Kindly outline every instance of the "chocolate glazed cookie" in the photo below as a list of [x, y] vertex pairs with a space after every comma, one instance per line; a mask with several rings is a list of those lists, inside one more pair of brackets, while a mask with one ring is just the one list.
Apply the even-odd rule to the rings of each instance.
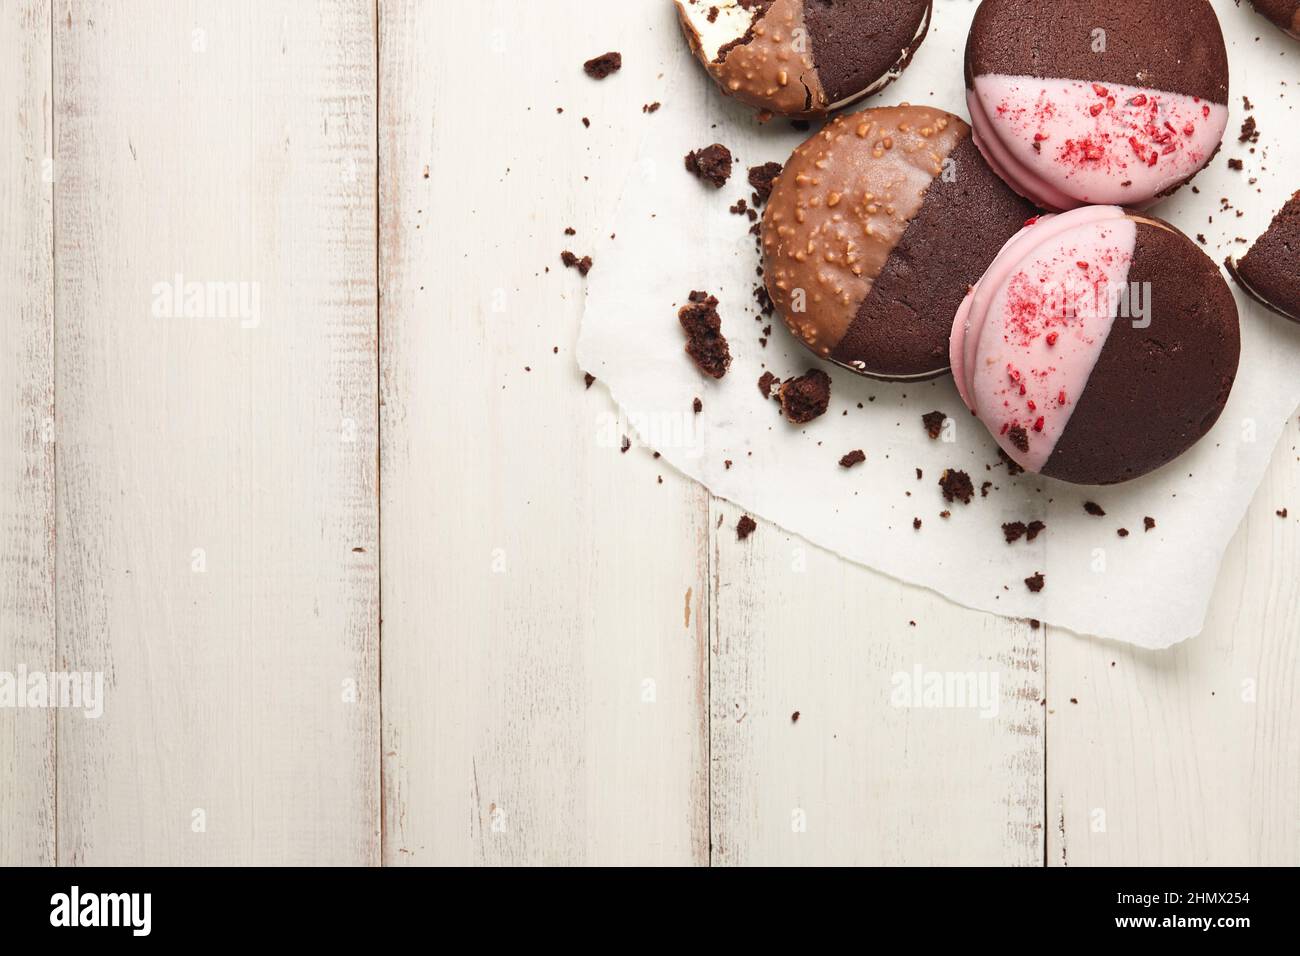
[[1189, 239], [1164, 221], [1113, 206], [1093, 206], [1039, 219], [1010, 241], [958, 311], [951, 342], [953, 372], [962, 398], [1011, 458], [1027, 470], [1077, 484], [1112, 484], [1137, 478], [1173, 460], [1198, 442], [1218, 421], [1235, 381], [1241, 348], [1235, 299], [1212, 261]]
[[1143, 209], [1177, 189], [1208, 163], [1219, 147], [1228, 118], [1228, 60], [1216, 13], [1207, 0], [984, 0], [973, 21], [966, 51], [967, 96], [977, 144], [1000, 175], [1018, 191], [1047, 209], [1062, 210], [1089, 204], [1117, 204]]
[[675, 0], [681, 25], [691, 49], [724, 92], [757, 109], [798, 117], [818, 117], [881, 89], [901, 73], [927, 33], [932, 0]]
[[931, 107], [898, 106], [871, 109], [838, 117], [795, 150], [775, 184], [762, 222], [763, 271], [769, 296], [794, 335], [817, 355], [871, 377], [902, 380], [932, 378], [948, 369], [948, 338], [955, 314], [971, 284], [978, 280], [1003, 244], [1035, 213], [1031, 205], [1013, 193], [988, 167], [971, 141], [970, 128], [960, 118]]
[[1300, 39], [1300, 0], [1250, 0], [1256, 10], [1294, 38]]

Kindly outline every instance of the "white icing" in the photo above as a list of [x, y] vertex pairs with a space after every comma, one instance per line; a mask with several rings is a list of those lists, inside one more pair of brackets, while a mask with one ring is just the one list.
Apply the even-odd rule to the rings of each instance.
[[[720, 48], [743, 37], [753, 22], [753, 11], [742, 8], [737, 0], [678, 0], [678, 4], [697, 35], [701, 49], [709, 62], [716, 62]], [[709, 14], [711, 9], [718, 10], [717, 16], [710, 23]]]

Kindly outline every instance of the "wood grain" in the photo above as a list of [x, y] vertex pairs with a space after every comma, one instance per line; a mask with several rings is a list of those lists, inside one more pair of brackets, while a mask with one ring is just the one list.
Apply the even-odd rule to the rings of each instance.
[[1048, 782], [1049, 862], [1053, 865], [1295, 865], [1300, 859], [1300, 685], [1300, 585], [1294, 571], [1300, 558], [1300, 424], [1293, 418], [1277, 449], [1270, 470], [1225, 557], [1204, 633], [1168, 652], [1148, 652], [1053, 631], [1048, 638]]
[[707, 861], [707, 494], [659, 464], [642, 447], [620, 452], [625, 427], [601, 385], [587, 389], [572, 357], [582, 305], [582, 279], [558, 263], [565, 247], [599, 259], [610, 213], [632, 154], [625, 130], [646, 121], [628, 94], [652, 98], [660, 65], [652, 48], [600, 85], [581, 74], [585, 58], [643, 40], [638, 4], [604, 4], [598, 18], [581, 2], [439, 4], [386, 0], [381, 5], [381, 116], [385, 863], [686, 863]]
[[[54, 586], [54, 407], [51, 71], [50, 10], [47, 0], [0, 3], [0, 517], [0, 673], [48, 672], [55, 663]], [[52, 864], [55, 851], [55, 714], [53, 710], [0, 709], [0, 866]]]
[[[106, 713], [0, 710], [0, 864], [1098, 864], [1296, 864], [1300, 859], [1300, 581], [1300, 423], [1293, 420], [1222, 570], [1205, 634], [1167, 653], [1149, 653], [966, 610], [831, 556], [768, 524], [737, 541], [738, 511], [622, 439], [633, 434], [599, 382], [588, 388], [573, 359], [584, 280], [558, 263], [564, 248], [602, 260], [619, 194], [671, 70], [696, 68], [672, 29], [646, 29], [649, 4], [563, 0], [442, 4], [408, 0], [15, 0], [0, 3], [0, 645], [0, 667], [103, 672]], [[915, 675], [996, 683], [996, 713], [951, 698], [900, 700]], [[160, 308], [177, 274], [206, 292], [233, 283], [234, 302]], [[610, 49], [627, 52], [623, 71], [598, 84], [581, 73], [582, 61]], [[236, 307], [256, 290], [256, 318]]]
[[[720, 501], [715, 504], [712, 632], [713, 862], [722, 865], [1042, 865], [1043, 743], [1041, 633], [1029, 624], [971, 611], [848, 563], [762, 521], [749, 539], [738, 540], [735, 528], [742, 511]], [[964, 706], [976, 699], [952, 695], [932, 700], [908, 694], [918, 668], [922, 675], [985, 682], [987, 708]]]
[[[379, 855], [375, 21], [373, 4], [359, 0], [200, 2], [60, 2], [55, 14], [57, 164], [58, 640], [64, 666], [105, 673], [107, 708], [99, 721], [61, 714], [58, 730], [58, 855], [60, 864], [378, 863]], [[163, 290], [177, 276], [206, 285], [195, 308], [168, 306]], [[244, 309], [208, 296], [214, 283], [242, 284]]]

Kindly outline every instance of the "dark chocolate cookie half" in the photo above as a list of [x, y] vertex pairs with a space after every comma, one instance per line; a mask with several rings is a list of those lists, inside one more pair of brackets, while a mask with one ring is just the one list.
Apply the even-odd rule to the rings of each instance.
[[1300, 192], [1296, 192], [1274, 218], [1269, 227], [1240, 260], [1227, 259], [1226, 265], [1230, 273], [1241, 288], [1258, 301], [1274, 311], [1293, 321], [1300, 322]]
[[723, 91], [755, 108], [789, 116], [818, 117], [883, 88], [904, 70], [928, 30], [932, 0], [675, 0], [682, 28], [690, 47]]
[[1002, 246], [1036, 210], [1014, 193], [989, 169], [970, 139], [970, 127], [958, 117], [932, 107], [900, 106], [870, 109], [836, 118], [796, 150], [775, 184], [764, 218], [762, 233], [764, 275], [769, 296], [795, 336], [818, 355], [865, 375], [889, 379], [920, 379], [939, 375], [948, 368], [948, 342], [953, 318], [971, 284], [977, 281]]
[[1300, 39], [1300, 0], [1250, 0], [1256, 10], [1294, 38]]

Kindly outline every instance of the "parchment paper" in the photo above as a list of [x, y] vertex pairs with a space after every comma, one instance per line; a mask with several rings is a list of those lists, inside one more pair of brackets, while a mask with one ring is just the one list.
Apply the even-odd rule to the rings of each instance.
[[[590, 278], [579, 351], [580, 364], [613, 392], [631, 434], [715, 494], [845, 557], [968, 606], [1152, 648], [1166, 647], [1200, 633], [1224, 551], [1256, 491], [1286, 421], [1300, 403], [1300, 329], [1237, 293], [1242, 323], [1242, 365], [1231, 400], [1214, 431], [1187, 455], [1142, 480], [1110, 488], [1084, 488], [1026, 474], [1011, 479], [984, 427], [967, 414], [949, 378], [921, 384], [882, 384], [821, 363], [791, 338], [778, 316], [758, 321], [753, 294], [759, 255], [749, 219], [727, 211], [740, 198], [750, 199], [746, 168], [768, 161], [782, 162], [807, 135], [779, 118], [762, 127], [751, 113], [720, 95], [682, 43], [660, 111], [651, 118], [612, 227], [616, 237], [600, 253]], [[1231, 117], [1222, 152], [1193, 183], [1151, 211], [1194, 237], [1203, 233], [1211, 259], [1242, 255], [1273, 215], [1300, 184], [1300, 46], [1244, 5], [1215, 3], [1230, 48]], [[936, 0], [932, 29], [904, 78], [853, 109], [904, 102], [933, 104], [965, 117], [961, 55], [976, 2]], [[686, 357], [676, 311], [697, 288], [717, 295], [734, 362], [723, 381], [707, 380]], [[822, 366], [833, 378], [831, 410], [805, 427], [789, 425], [755, 384], [765, 369], [784, 379]], [[720, 192], [698, 182], [682, 168], [686, 151], [721, 141], [737, 155], [737, 172]], [[988, 491], [968, 505], [944, 502], [937, 480], [945, 468], [961, 468]], [[1049, 528], [1032, 543], [1005, 544], [1001, 524], [1044, 520]], [[660, 10], [647, 3], [647, 29], [676, 31], [670, 2]], [[931, 441], [920, 418], [935, 409], [952, 417], [943, 437]], [[1237, 141], [1247, 111], [1256, 117], [1261, 135], [1254, 149]], [[857, 448], [867, 453], [867, 463], [845, 470], [839, 457]], [[1047, 585], [1034, 595], [1023, 581], [1038, 571]], [[1103, 506], [1106, 517], [1091, 517], [1082, 507], [1089, 500]], [[1243, 159], [1244, 171], [1229, 171], [1228, 158]], [[766, 348], [758, 339], [770, 323]]]

